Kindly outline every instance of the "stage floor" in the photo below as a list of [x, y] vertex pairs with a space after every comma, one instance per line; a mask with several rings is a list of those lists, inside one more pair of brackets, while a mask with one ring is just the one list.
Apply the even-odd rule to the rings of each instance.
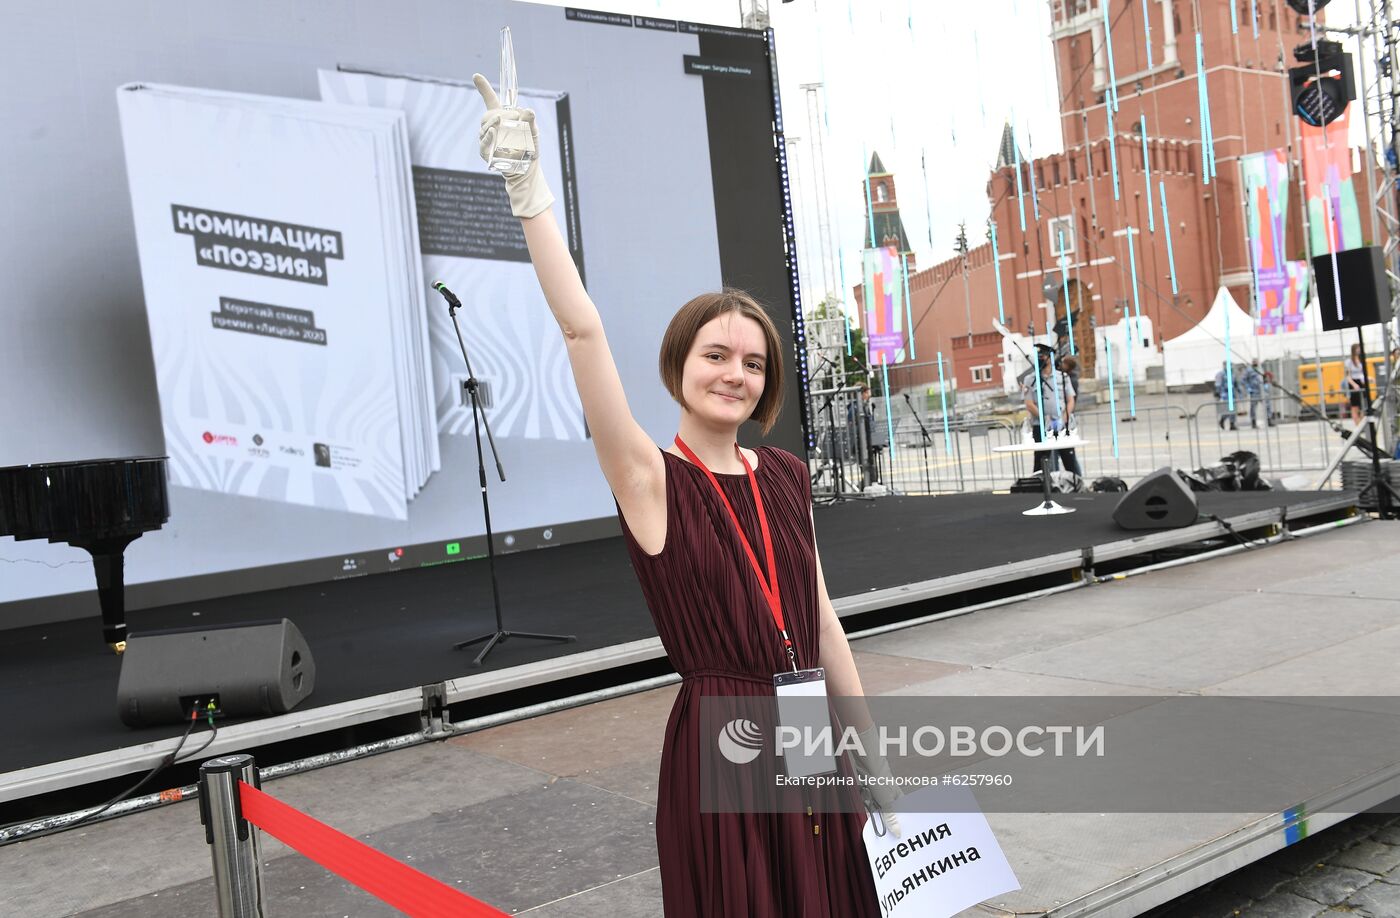
[[[596, 668], [663, 656], [620, 537], [497, 558], [506, 628], [523, 631], [578, 634], [574, 644], [507, 641], [478, 669], [452, 643], [495, 628], [484, 560], [133, 612], [132, 630], [213, 625], [287, 617], [296, 622], [310, 646], [318, 669], [315, 693], [295, 712], [222, 730], [210, 755], [258, 745], [258, 731], [294, 726], [300, 735], [369, 719], [376, 704], [363, 705], [338, 723], [337, 712], [355, 702], [449, 680], [471, 680], [476, 694], [489, 693], [492, 678], [517, 687], [535, 676], [525, 667], [577, 658]], [[933, 497], [889, 497], [816, 508], [815, 515], [824, 568], [835, 606], [845, 616], [1028, 579], [1216, 536], [1222, 532], [1213, 521], [1178, 530], [1129, 534], [1110, 520], [1119, 494], [1058, 495], [1076, 514], [1024, 518], [1020, 511], [1036, 504], [1036, 495], [971, 494]], [[94, 619], [43, 624], [4, 631], [0, 647], [0, 693], [8, 700], [8, 741], [0, 746], [0, 803], [146, 769], [182, 730], [176, 726], [131, 730], [120, 723], [114, 707], [120, 661], [102, 646]], [[1337, 514], [1355, 505], [1355, 495], [1343, 492], [1259, 492], [1200, 494], [1202, 520], [1217, 514], [1239, 528]]]
[[[1394, 663], [1400, 644], [1400, 524], [1368, 522], [1286, 543], [926, 624], [852, 643], [867, 693], [947, 699], [980, 696], [1236, 694], [1396, 695], [1400, 682]], [[503, 910], [543, 918], [652, 918], [661, 912], [655, 837], [656, 766], [675, 685], [268, 782], [266, 792]], [[979, 915], [1133, 916], [1327, 827], [1342, 814], [1309, 807], [1300, 822], [1275, 814], [990, 814], [989, 818], [1023, 888], [975, 912]], [[213, 885], [196, 803], [187, 801], [66, 833], [0, 848], [3, 912], [36, 917], [171, 918], [214, 912]], [[270, 913], [389, 916], [392, 911], [264, 835], [264, 880]], [[1303, 874], [1319, 896], [1318, 850], [1305, 840], [1275, 886]], [[1349, 868], [1332, 879], [1333, 902], [1372, 877]]]

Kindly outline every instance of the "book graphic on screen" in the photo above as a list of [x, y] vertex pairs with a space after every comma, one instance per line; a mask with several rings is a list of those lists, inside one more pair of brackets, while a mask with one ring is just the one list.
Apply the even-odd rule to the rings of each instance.
[[[512, 216], [502, 177], [487, 170], [478, 152], [477, 125], [485, 106], [471, 82], [376, 72], [343, 66], [335, 70], [318, 70], [321, 98], [327, 102], [382, 107], [402, 112], [406, 118], [424, 277], [445, 282], [464, 302], [459, 316], [476, 375], [494, 395], [485, 409], [495, 436], [580, 441], [588, 436], [565, 345], [537, 282], [518, 220]], [[556, 198], [555, 212], [581, 274], [585, 277], [573, 156], [574, 146], [567, 93], [519, 89], [519, 105], [534, 109], [544, 152], [540, 162]], [[472, 435], [471, 406], [463, 390], [465, 373], [456, 335], [445, 308], [434, 302], [430, 308], [431, 356], [438, 425], [443, 434]]]
[[391, 110], [148, 84], [121, 86], [117, 96], [139, 258], [172, 483], [190, 488], [403, 520], [408, 505], [440, 463], [426, 329], [426, 294], [417, 242], [404, 115]]

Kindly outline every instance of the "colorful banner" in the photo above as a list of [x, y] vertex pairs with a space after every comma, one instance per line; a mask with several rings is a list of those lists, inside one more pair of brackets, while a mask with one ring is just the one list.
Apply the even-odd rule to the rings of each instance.
[[1309, 254], [1314, 257], [1321, 254], [1355, 248], [1363, 245], [1356, 192], [1352, 181], [1351, 150], [1348, 142], [1349, 130], [1349, 113], [1345, 111], [1341, 117], [1325, 126], [1313, 127], [1300, 122], [1304, 174], [1310, 230]]
[[1272, 302], [1266, 297], [1260, 308], [1256, 321], [1257, 334], [1272, 334], [1297, 331], [1302, 328], [1304, 307], [1309, 297], [1310, 272], [1306, 261], [1290, 261], [1285, 263], [1286, 282]]
[[1255, 324], [1257, 334], [1273, 334], [1300, 328], [1308, 280], [1307, 263], [1286, 260], [1286, 243], [1289, 182], [1286, 154], [1284, 148], [1242, 156], [1241, 163], [1246, 199], [1246, 229], [1254, 275]]
[[905, 360], [905, 307], [901, 257], [894, 246], [864, 250], [864, 269], [865, 323], [868, 357], [872, 364], [897, 364]]

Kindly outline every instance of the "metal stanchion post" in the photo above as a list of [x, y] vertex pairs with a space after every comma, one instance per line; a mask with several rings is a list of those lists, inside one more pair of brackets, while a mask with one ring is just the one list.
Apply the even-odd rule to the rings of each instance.
[[243, 818], [239, 788], [240, 781], [255, 787], [260, 786], [252, 755], [238, 754], [206, 761], [200, 766], [199, 797], [201, 821], [205, 829], [206, 842], [210, 845], [219, 916], [223, 918], [265, 918], [261, 872], [260, 848], [257, 829]]

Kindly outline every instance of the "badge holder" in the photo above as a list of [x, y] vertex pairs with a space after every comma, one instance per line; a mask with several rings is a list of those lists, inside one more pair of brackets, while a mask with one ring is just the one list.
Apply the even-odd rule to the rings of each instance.
[[828, 737], [827, 742], [829, 748], [834, 742], [834, 737], [830, 737], [831, 722], [823, 667], [776, 673], [773, 678], [780, 732], [785, 728], [796, 729], [803, 745], [783, 752], [784, 766], [787, 776], [800, 778], [832, 773], [838, 768], [830, 747], [825, 753], [803, 749], [808, 738]]

